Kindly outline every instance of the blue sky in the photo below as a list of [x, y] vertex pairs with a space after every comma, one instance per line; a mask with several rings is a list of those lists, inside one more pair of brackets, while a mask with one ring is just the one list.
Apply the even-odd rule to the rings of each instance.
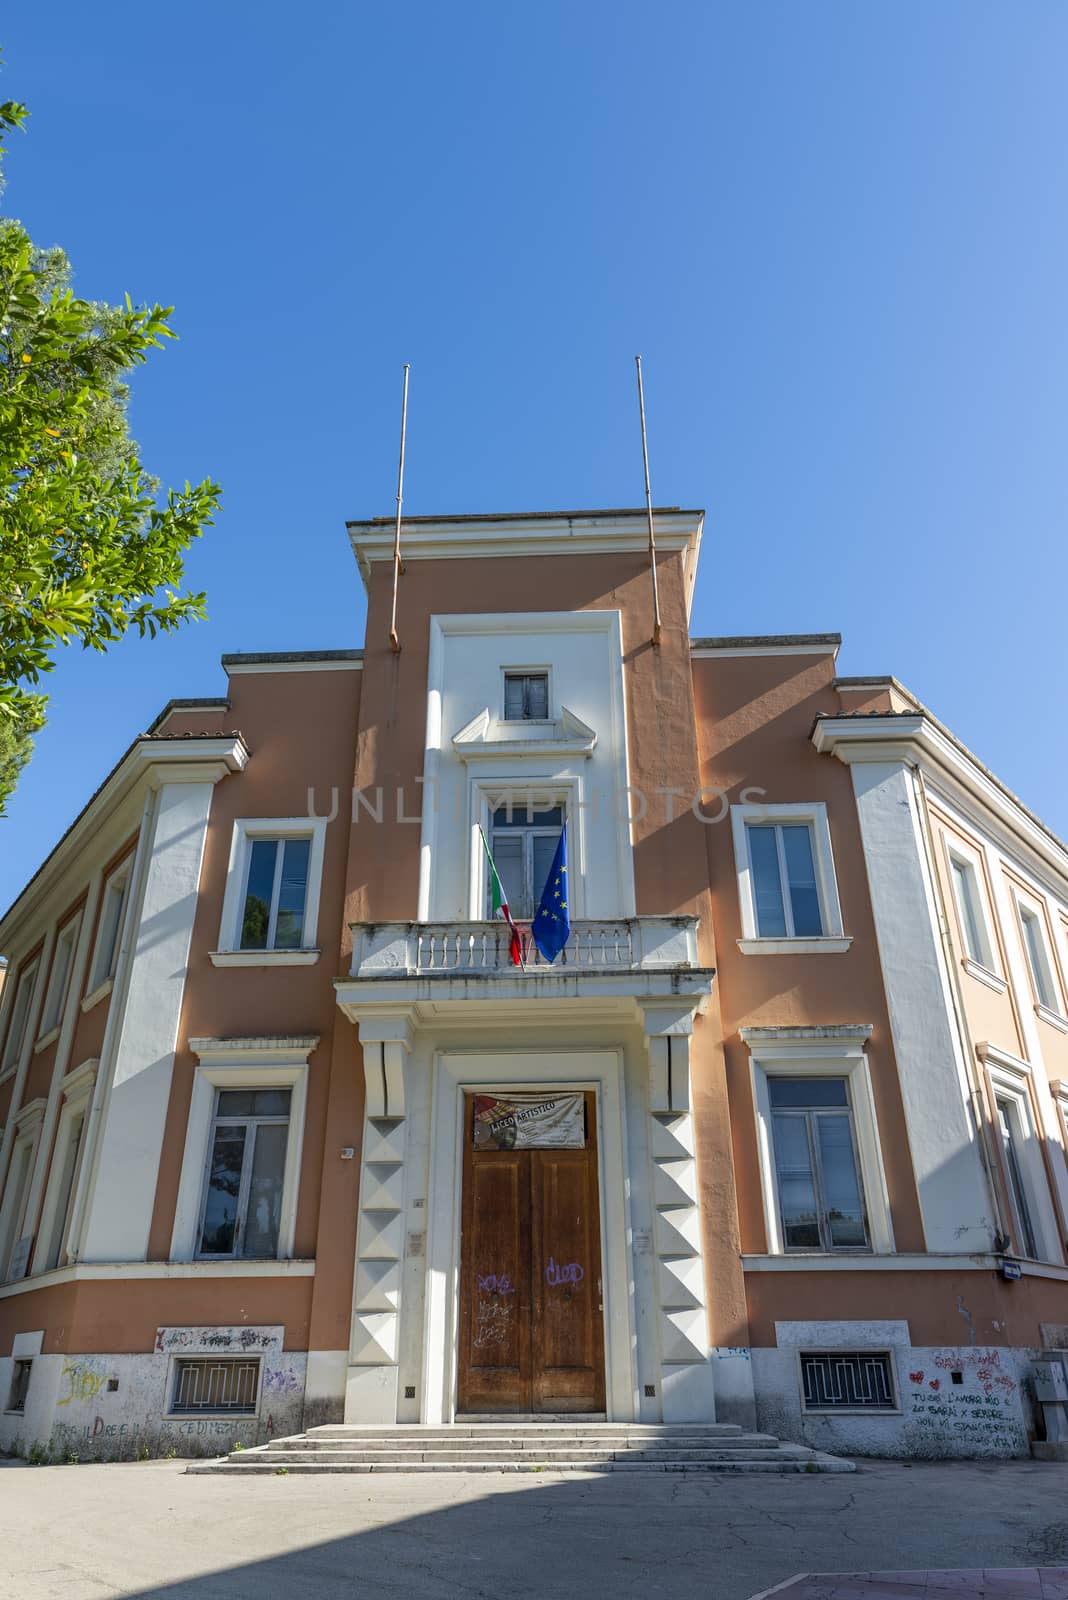
[[224, 512], [187, 564], [190, 583], [208, 590], [210, 620], [156, 644], [130, 641], [103, 658], [66, 650], [50, 682], [51, 720], [0, 831], [0, 904], [8, 902], [124, 748], [171, 696], [223, 693], [220, 652], [360, 645], [365, 608], [343, 521], [392, 511], [401, 363], [413, 364], [406, 505], [410, 514], [641, 504], [632, 355], [644, 354], [655, 499], [709, 511], [692, 631], [698, 634], [841, 630], [841, 671], [897, 674], [1060, 833], [1068, 833], [1064, 715], [1068, 373], [1068, 96], [1068, 8], [1055, 1], [910, 0], [538, 4], [208, 4], [57, 4], [5, 16], [3, 93], [30, 103], [29, 133], [12, 138], [6, 204], [40, 243], [65, 246], [85, 296], [173, 302], [180, 338], [135, 378], [133, 420], [148, 465], [167, 484], [211, 475], [224, 486]]

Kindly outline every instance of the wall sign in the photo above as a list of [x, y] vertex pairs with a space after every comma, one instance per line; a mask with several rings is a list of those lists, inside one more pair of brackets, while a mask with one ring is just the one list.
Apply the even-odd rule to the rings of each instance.
[[515, 1094], [505, 1097], [477, 1095], [474, 1102], [474, 1148], [479, 1151], [537, 1148], [562, 1148], [581, 1149], [585, 1148], [584, 1096], [579, 1093], [552, 1096]]

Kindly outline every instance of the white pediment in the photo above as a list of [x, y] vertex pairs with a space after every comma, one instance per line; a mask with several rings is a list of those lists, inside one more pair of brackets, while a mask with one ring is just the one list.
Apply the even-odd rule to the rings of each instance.
[[558, 720], [526, 723], [504, 722], [491, 716], [488, 707], [482, 710], [452, 738], [452, 746], [457, 756], [464, 762], [502, 756], [547, 756], [576, 755], [589, 759], [596, 747], [597, 733], [563, 705]]

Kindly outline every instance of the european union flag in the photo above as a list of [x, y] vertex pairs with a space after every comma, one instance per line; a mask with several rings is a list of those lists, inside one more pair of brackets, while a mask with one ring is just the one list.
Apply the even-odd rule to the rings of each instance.
[[532, 926], [533, 939], [543, 958], [551, 964], [567, 942], [570, 935], [570, 922], [568, 904], [566, 825], [561, 832], [560, 838]]

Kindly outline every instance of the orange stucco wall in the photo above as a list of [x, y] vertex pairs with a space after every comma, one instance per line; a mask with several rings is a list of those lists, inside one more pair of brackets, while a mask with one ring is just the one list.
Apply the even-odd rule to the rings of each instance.
[[285, 1323], [285, 1349], [306, 1349], [312, 1278], [265, 1277], [224, 1280], [179, 1278], [107, 1279], [60, 1283], [0, 1299], [0, 1354], [9, 1354], [14, 1334], [25, 1329], [44, 1329], [43, 1354], [70, 1352], [138, 1353], [152, 1351], [157, 1327], [202, 1324], [256, 1325]]
[[[924, 1243], [872, 917], [865, 864], [850, 773], [840, 762], [817, 754], [809, 737], [816, 714], [840, 711], [831, 652], [809, 655], [713, 656], [693, 661], [702, 783], [711, 790], [705, 808], [713, 820], [703, 830], [718, 945], [717, 987], [723, 1022], [743, 1251], [761, 1253], [766, 1244], [748, 1050], [737, 1031], [744, 1025], [872, 1024], [868, 1050], [897, 1248], [922, 1251]], [[819, 801], [826, 803], [845, 931], [854, 941], [845, 953], [799, 956], [743, 955], [736, 944], [742, 933], [736, 867], [727, 805], [741, 803], [744, 790], [749, 802], [788, 803]], [[794, 1315], [807, 1315], [823, 1287], [814, 1277], [806, 1290], [798, 1283], [803, 1305]]]
[[775, 1321], [810, 1316], [824, 1319], [907, 1320], [913, 1345], [976, 1345], [1043, 1347], [1040, 1323], [1066, 1323], [1066, 1283], [1030, 1277], [1007, 1283], [994, 1271], [947, 1271], [885, 1272], [865, 1271], [751, 1272], [746, 1275], [751, 1341], [757, 1347], [775, 1347]]

